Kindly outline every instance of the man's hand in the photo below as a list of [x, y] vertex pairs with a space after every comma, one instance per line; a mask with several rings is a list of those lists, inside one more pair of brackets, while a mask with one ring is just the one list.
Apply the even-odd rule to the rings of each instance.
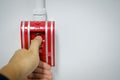
[[47, 64], [47, 63], [40, 61], [39, 65], [38, 66], [27, 78], [27, 79], [24, 80], [52, 80], [52, 74], [50, 65]]
[[22, 49], [21, 49], [15, 52], [15, 53], [7, 65], [0, 70], [0, 73], [4, 75], [10, 79], [11, 80], [23, 80], [23, 78], [31, 73], [36, 69], [39, 64], [39, 47], [41, 43], [42, 39], [39, 35], [38, 37], [36, 37], [33, 41], [32, 39], [31, 45], [29, 49], [30, 50]]

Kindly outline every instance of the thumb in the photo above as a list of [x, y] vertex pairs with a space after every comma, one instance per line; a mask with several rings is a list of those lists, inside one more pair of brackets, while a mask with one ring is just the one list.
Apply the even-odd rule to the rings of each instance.
[[34, 38], [35, 39], [31, 41], [31, 44], [29, 50], [32, 50], [34, 54], [35, 53], [38, 53], [39, 46], [40, 46], [42, 41], [42, 37], [40, 36], [38, 36]]

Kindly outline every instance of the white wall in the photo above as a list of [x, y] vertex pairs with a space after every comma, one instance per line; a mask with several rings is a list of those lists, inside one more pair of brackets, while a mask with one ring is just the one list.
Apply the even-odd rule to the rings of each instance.
[[[120, 26], [120, 0], [47, 0], [47, 7], [49, 18], [53, 18], [56, 22], [56, 51], [57, 61], [55, 71], [55, 80], [120, 80]], [[7, 63], [12, 55], [13, 55], [14, 51], [20, 48], [20, 39], [19, 34], [20, 36], [19, 25], [21, 20], [31, 20], [32, 16], [32, 9], [34, 9], [34, 0], [0, 0], [0, 67], [1, 67]]]

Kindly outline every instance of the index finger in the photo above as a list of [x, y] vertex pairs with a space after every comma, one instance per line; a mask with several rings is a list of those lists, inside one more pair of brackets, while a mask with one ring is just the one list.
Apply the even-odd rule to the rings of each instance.
[[40, 61], [38, 67], [49, 70], [51, 70], [51, 66], [48, 64], [42, 61]]

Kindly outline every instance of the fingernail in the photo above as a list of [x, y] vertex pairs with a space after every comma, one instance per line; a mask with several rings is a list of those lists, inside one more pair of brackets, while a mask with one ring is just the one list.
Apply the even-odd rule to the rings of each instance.
[[41, 39], [41, 36], [37, 36], [37, 37], [34, 38], [36, 39]]

